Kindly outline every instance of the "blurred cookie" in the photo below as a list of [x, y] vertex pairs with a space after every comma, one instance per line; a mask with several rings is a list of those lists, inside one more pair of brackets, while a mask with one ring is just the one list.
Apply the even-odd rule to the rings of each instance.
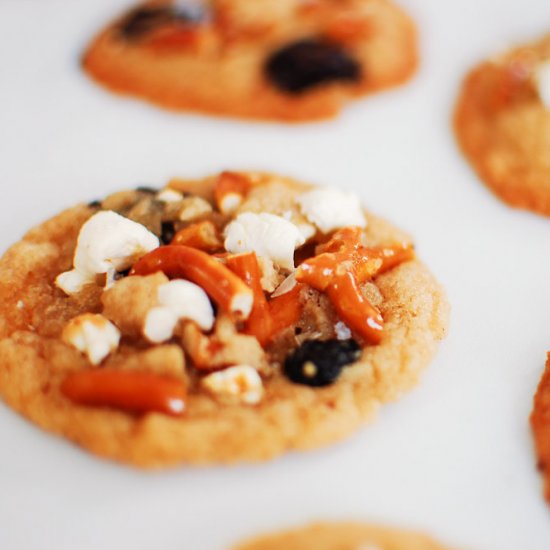
[[165, 1], [146, 2], [125, 14], [108, 27], [92, 42], [83, 58], [83, 67], [97, 81], [113, 91], [146, 99], [168, 109], [198, 111], [218, 115], [292, 121], [302, 121], [332, 117], [349, 99], [403, 83], [413, 74], [417, 64], [416, 30], [410, 19], [389, 0], [265, 0], [258, 2], [243, 0], [182, 1], [172, 2]]
[[534, 404], [531, 416], [531, 424], [534, 434], [536, 451], [538, 460], [538, 466], [544, 478], [544, 493], [547, 500], [550, 504], [550, 353], [547, 358], [546, 367], [541, 379], [536, 393], [534, 399]]
[[480, 64], [466, 77], [456, 109], [454, 121], [457, 138], [463, 151], [481, 178], [499, 197], [512, 206], [531, 210], [544, 215], [550, 214], [550, 34], [537, 42], [516, 48], [509, 52]]
[[371, 418], [380, 404], [394, 399], [413, 386], [433, 356], [447, 326], [448, 305], [441, 287], [415, 255], [408, 236], [362, 209], [356, 196], [333, 189], [317, 188], [275, 175], [226, 172], [203, 180], [174, 180], [162, 191], [145, 188], [115, 193], [103, 200], [73, 208], [33, 229], [0, 260], [0, 393], [8, 404], [47, 430], [58, 433], [99, 455], [147, 468], [182, 463], [216, 463], [264, 460], [292, 449], [311, 449], [345, 438]]
[[254, 539], [237, 546], [233, 550], [394, 550], [443, 550], [448, 549], [427, 536], [410, 531], [401, 530], [358, 523], [320, 523], [277, 534], [273, 534]]

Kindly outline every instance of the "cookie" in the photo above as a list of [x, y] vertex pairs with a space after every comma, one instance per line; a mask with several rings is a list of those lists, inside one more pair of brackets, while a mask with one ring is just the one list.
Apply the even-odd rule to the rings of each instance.
[[141, 4], [115, 21], [94, 39], [83, 57], [83, 67], [93, 79], [112, 91], [141, 98], [172, 110], [197, 111], [217, 115], [287, 121], [307, 121], [335, 116], [347, 100], [406, 82], [415, 71], [417, 64], [417, 46], [415, 27], [407, 15], [389, 0], [266, 0], [259, 2], [244, 0], [226, 0], [170, 2], [160, 0]]
[[447, 326], [448, 305], [442, 289], [415, 254], [409, 238], [393, 226], [362, 209], [356, 196], [333, 189], [318, 188], [270, 174], [225, 172], [202, 180], [174, 180], [162, 191], [144, 188], [116, 193], [102, 200], [72, 208], [32, 230], [0, 260], [0, 392], [6, 403], [45, 429], [63, 436], [99, 455], [141, 467], [267, 460], [291, 449], [307, 450], [326, 445], [350, 435], [372, 417], [380, 404], [394, 399], [413, 386], [435, 352]]
[[429, 537], [414, 532], [350, 522], [351, 523], [320, 523], [277, 534], [267, 535], [244, 543], [234, 548], [234, 550], [377, 550], [442, 550], [446, 548]]
[[550, 352], [547, 358], [546, 367], [534, 398], [534, 404], [531, 416], [531, 424], [534, 436], [536, 452], [538, 460], [538, 467], [544, 478], [544, 494], [546, 499], [550, 504]]
[[519, 47], [477, 66], [466, 78], [456, 108], [454, 122], [457, 139], [464, 153], [481, 178], [497, 196], [513, 207], [528, 209], [543, 215], [550, 215], [550, 91], [550, 34], [536, 43]]

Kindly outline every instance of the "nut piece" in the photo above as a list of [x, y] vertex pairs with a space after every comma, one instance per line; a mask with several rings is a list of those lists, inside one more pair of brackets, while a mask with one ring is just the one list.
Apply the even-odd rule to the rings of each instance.
[[174, 203], [182, 201], [184, 198], [183, 194], [173, 189], [166, 188], [157, 193], [156, 198], [159, 201], [166, 203]]
[[336, 229], [348, 226], [353, 226], [366, 227], [366, 221], [359, 200], [355, 194], [343, 192], [335, 189], [319, 188], [302, 194], [297, 197], [296, 201], [300, 207], [302, 212], [310, 222], [316, 225], [324, 234]]
[[65, 327], [62, 333], [62, 340], [86, 355], [93, 365], [98, 365], [111, 353], [115, 351], [118, 347], [120, 339], [120, 333], [118, 329], [102, 315], [96, 314], [84, 314], [72, 319]]
[[263, 396], [263, 386], [261, 377], [253, 367], [246, 365], [237, 365], [211, 374], [203, 378], [201, 382], [204, 388], [217, 398], [233, 402], [253, 405], [259, 403]]
[[100, 211], [84, 223], [80, 231], [74, 257], [74, 269], [59, 275], [56, 280], [56, 285], [67, 294], [74, 294], [79, 292], [85, 285], [94, 283], [97, 274], [107, 273], [107, 285], [114, 280], [115, 272], [125, 270], [141, 257], [152, 250], [159, 247], [159, 239], [142, 225], [132, 221], [112, 211]]
[[305, 242], [305, 238], [297, 227], [291, 222], [282, 217], [266, 213], [256, 214], [247, 212], [240, 215], [225, 228], [225, 247], [227, 251], [232, 253], [255, 252], [258, 257], [264, 257], [271, 260], [280, 267], [290, 270], [294, 269], [294, 250]]
[[191, 221], [199, 217], [212, 212], [212, 207], [208, 201], [196, 196], [182, 198], [181, 207], [178, 214], [179, 220], [185, 222]]
[[268, 368], [265, 352], [259, 343], [256, 337], [238, 333], [234, 324], [229, 316], [222, 314], [218, 316], [214, 336], [204, 335], [194, 323], [185, 323], [182, 332], [182, 343], [184, 349], [191, 359], [195, 367], [200, 370], [213, 370], [241, 363], [245, 363], [262, 372]]

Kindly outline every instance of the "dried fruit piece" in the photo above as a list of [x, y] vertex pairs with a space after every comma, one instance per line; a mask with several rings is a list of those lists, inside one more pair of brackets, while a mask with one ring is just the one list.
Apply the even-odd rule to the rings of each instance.
[[265, 68], [267, 77], [276, 87], [285, 92], [297, 94], [326, 83], [341, 81], [358, 81], [361, 75], [360, 64], [355, 60], [340, 46], [323, 42], [315, 39], [309, 39], [292, 43], [275, 52], [268, 60]]
[[317, 387], [332, 384], [340, 375], [343, 367], [356, 361], [360, 355], [360, 347], [354, 339], [342, 340], [333, 339], [324, 341], [310, 340], [306, 341], [291, 355], [286, 360], [284, 366], [284, 373], [292, 382]]

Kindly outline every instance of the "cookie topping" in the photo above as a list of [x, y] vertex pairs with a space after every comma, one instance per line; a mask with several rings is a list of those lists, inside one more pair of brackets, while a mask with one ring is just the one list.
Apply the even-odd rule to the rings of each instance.
[[218, 178], [214, 192], [214, 197], [218, 208], [223, 214], [230, 215], [236, 211], [242, 202], [250, 187], [250, 183], [247, 178], [240, 174], [229, 172], [223, 172]]
[[81, 371], [69, 375], [62, 383], [61, 390], [64, 395], [80, 405], [110, 407], [134, 413], [144, 413], [157, 412], [173, 416], [179, 416], [185, 411], [187, 392], [186, 385], [179, 379], [145, 372], [104, 369]]
[[535, 71], [535, 80], [540, 98], [546, 108], [550, 110], [550, 59], [538, 65]]
[[95, 314], [83, 314], [71, 320], [65, 327], [62, 334], [62, 340], [75, 348], [85, 354], [93, 365], [99, 365], [107, 356], [118, 348], [120, 337], [120, 333], [116, 326], [107, 319], [101, 315]]
[[201, 21], [204, 16], [204, 9], [200, 4], [192, 2], [179, 2], [173, 5], [153, 6], [144, 6], [138, 7], [131, 11], [124, 19], [120, 25], [120, 32], [123, 37], [127, 39], [136, 40], [140, 38], [161, 26], [172, 23], [181, 24], [186, 26]]
[[240, 278], [235, 275], [221, 263], [204, 252], [182, 245], [160, 247], [145, 256], [133, 266], [131, 275], [146, 275], [161, 271], [170, 278], [183, 278], [188, 279], [203, 288], [206, 292], [223, 310], [234, 314], [243, 319], [248, 318], [253, 304], [253, 293]]
[[[71, 376], [63, 392], [78, 403], [118, 408], [134, 412], [183, 413], [186, 388], [177, 380], [148, 379], [158, 392], [149, 399], [142, 388], [146, 378], [124, 376], [127, 349], [172, 341], [187, 362], [192, 393], [201, 388], [223, 403], [258, 404], [264, 394], [262, 376], [274, 375], [280, 367], [288, 379], [301, 384], [323, 386], [335, 382], [344, 366], [357, 360], [361, 346], [380, 343], [385, 323], [378, 308], [369, 301], [367, 287], [377, 275], [415, 257], [412, 247], [406, 244], [372, 248], [364, 246], [366, 220], [356, 196], [336, 190], [320, 189], [281, 196], [277, 186], [264, 189], [254, 184], [254, 175], [225, 172], [212, 181], [212, 187], [204, 189], [174, 182], [162, 191], [144, 189], [116, 193], [103, 200], [102, 209], [82, 225], [74, 256], [74, 269], [57, 277], [57, 285], [68, 293], [92, 282], [102, 286], [106, 274], [107, 283], [101, 297], [104, 315], [86, 314], [71, 321], [63, 332], [63, 340], [86, 354], [95, 366], [116, 350], [122, 336], [125, 348], [108, 361], [105, 377]], [[115, 275], [129, 269], [126, 277], [114, 282]], [[309, 227], [307, 240], [298, 225]], [[168, 404], [173, 393], [177, 409]], [[161, 235], [164, 246], [148, 227]], [[137, 392], [133, 397], [126, 383]]]
[[314, 224], [324, 233], [328, 233], [336, 229], [348, 226], [354, 226], [365, 227], [367, 223], [360, 204], [358, 197], [352, 193], [348, 193], [334, 189], [320, 188], [304, 193], [297, 198], [297, 202], [302, 212], [310, 222]]
[[59, 275], [56, 280], [56, 285], [67, 294], [78, 293], [85, 285], [95, 283], [97, 274], [107, 274], [107, 285], [114, 280], [115, 273], [126, 270], [143, 255], [158, 247], [160, 243], [157, 237], [143, 226], [111, 211], [103, 211], [95, 214], [81, 228], [74, 257], [74, 269]]
[[162, 202], [168, 203], [172, 203], [182, 201], [184, 197], [182, 194], [172, 189], [167, 188], [162, 190], [156, 195], [156, 199]]
[[326, 341], [307, 340], [291, 355], [287, 358], [284, 364], [284, 374], [292, 381], [301, 384], [312, 386], [325, 386], [334, 383], [340, 375], [343, 367], [357, 361], [360, 355], [360, 347], [354, 339], [344, 340], [331, 339]]
[[182, 319], [186, 319], [196, 322], [200, 328], [207, 331], [212, 329], [214, 322], [214, 313], [208, 297], [202, 288], [188, 281], [182, 280], [174, 280], [160, 286], [157, 291], [159, 305], [151, 309], [147, 315], [144, 328], [144, 334], [148, 340], [154, 343], [160, 343], [170, 339], [178, 322]]
[[263, 394], [263, 387], [262, 380], [256, 369], [247, 365], [236, 365], [208, 375], [202, 379], [202, 386], [208, 391], [218, 398], [224, 400], [252, 405], [257, 404], [261, 401]]
[[256, 214], [247, 212], [240, 215], [225, 228], [225, 247], [227, 251], [232, 253], [255, 252], [258, 256], [268, 258], [282, 268], [289, 270], [294, 269], [294, 250], [305, 242], [303, 235], [295, 225], [282, 217], [267, 213]]
[[361, 71], [359, 63], [350, 56], [344, 49], [337, 45], [311, 39], [298, 41], [284, 47], [274, 53], [268, 60], [266, 66], [266, 75], [278, 89], [290, 93], [300, 93], [327, 83], [336, 82], [351, 82], [359, 80]]

